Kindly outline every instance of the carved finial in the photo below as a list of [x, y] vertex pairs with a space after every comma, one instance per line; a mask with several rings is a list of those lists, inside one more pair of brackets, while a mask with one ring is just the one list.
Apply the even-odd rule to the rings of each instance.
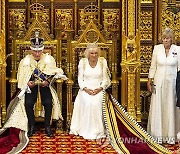
[[94, 16], [92, 15], [97, 15], [98, 13], [98, 6], [92, 4], [94, 3], [90, 2], [92, 3], [84, 8], [84, 13], [88, 14]]
[[45, 7], [41, 4], [36, 2], [37, 3], [34, 3], [31, 5], [30, 6], [31, 13], [35, 14], [39, 14], [43, 12], [44, 8]]

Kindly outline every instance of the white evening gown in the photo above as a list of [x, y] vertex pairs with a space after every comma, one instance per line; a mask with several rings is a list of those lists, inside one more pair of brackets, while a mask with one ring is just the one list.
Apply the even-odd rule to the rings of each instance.
[[[99, 57], [96, 67], [92, 68], [89, 64], [88, 59], [84, 58], [84, 63], [82, 59], [80, 62], [78, 68], [79, 72], [78, 73], [78, 81], [80, 88], [80, 89], [77, 96], [75, 100], [74, 107], [71, 124], [70, 130], [70, 134], [80, 135], [81, 136], [86, 139], [98, 139], [104, 137], [105, 137], [105, 131], [103, 122], [102, 111], [102, 105], [103, 93], [102, 91], [98, 93], [99, 94], [93, 96], [88, 94], [85, 91], [81, 90], [85, 87], [86, 87], [90, 89], [95, 89], [101, 87], [105, 87], [107, 83], [105, 80], [106, 80], [103, 76], [103, 72]], [[107, 63], [105, 59], [104, 58], [105, 64], [107, 67]]]

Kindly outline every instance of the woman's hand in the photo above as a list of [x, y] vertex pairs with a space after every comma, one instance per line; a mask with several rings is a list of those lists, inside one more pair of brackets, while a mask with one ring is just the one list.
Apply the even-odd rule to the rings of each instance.
[[90, 95], [93, 95], [93, 90], [91, 89], [89, 89], [86, 87], [82, 89], [84, 90], [84, 91]]
[[152, 81], [150, 80], [148, 80], [147, 84], [147, 88], [149, 92], [152, 92]]
[[103, 90], [103, 88], [101, 87], [99, 88], [97, 88], [93, 90], [93, 94], [95, 95], [99, 93], [99, 92]]
[[95, 95], [99, 93], [99, 92], [103, 90], [103, 88], [102, 87], [94, 89], [95, 90], [89, 89], [85, 87], [86, 88], [83, 88], [84, 91], [90, 95]]
[[36, 84], [32, 81], [29, 81], [27, 85], [31, 88], [33, 88], [35, 85]]

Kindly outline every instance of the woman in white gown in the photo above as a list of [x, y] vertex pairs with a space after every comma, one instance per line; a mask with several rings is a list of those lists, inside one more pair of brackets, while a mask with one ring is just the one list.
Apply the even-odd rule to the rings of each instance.
[[[77, 96], [75, 100], [73, 113], [71, 123], [70, 130], [70, 134], [79, 135], [86, 139], [97, 139], [98, 144], [103, 147], [110, 143], [118, 153], [122, 153], [127, 154], [131, 153], [136, 154], [150, 154], [161, 153], [168, 154], [172, 152], [156, 143], [152, 137], [134, 120], [130, 117], [123, 107], [121, 106], [117, 100], [115, 100], [111, 94], [105, 91], [111, 84], [109, 70], [107, 66], [107, 61], [103, 58], [99, 56], [99, 50], [96, 44], [89, 44], [85, 52], [86, 58], [82, 58], [79, 63], [78, 68], [78, 81], [80, 89]], [[133, 143], [126, 143], [125, 140], [128, 139], [132, 139]]]
[[100, 51], [97, 46], [96, 44], [89, 44], [86, 49], [85, 54], [86, 58], [82, 58], [79, 63], [78, 68], [78, 83], [80, 88], [77, 96], [75, 100], [74, 107], [71, 124], [70, 131], [71, 134], [79, 135], [86, 139], [98, 139], [103, 138], [105, 137], [105, 133], [102, 114], [102, 108], [103, 90], [110, 86], [111, 82], [109, 77], [108, 75], [108, 71], [107, 62], [105, 58], [101, 57], [99, 57]]
[[[162, 44], [156, 45], [154, 48], [151, 65], [149, 72], [148, 81], [147, 86], [149, 91], [152, 92], [148, 124], [148, 131], [153, 137], [157, 138], [157, 139], [159, 143], [166, 142], [172, 144], [176, 143], [175, 142], [175, 137], [178, 131], [179, 127], [180, 119], [179, 120], [180, 115], [180, 111], [176, 107], [176, 103], [177, 99], [176, 94], [176, 80], [177, 72], [180, 68], [180, 61], [179, 57], [180, 53], [179, 47], [173, 44], [174, 36], [173, 31], [169, 28], [167, 28], [163, 31], [162, 36]], [[152, 79], [154, 79], [153, 83], [152, 84]]]

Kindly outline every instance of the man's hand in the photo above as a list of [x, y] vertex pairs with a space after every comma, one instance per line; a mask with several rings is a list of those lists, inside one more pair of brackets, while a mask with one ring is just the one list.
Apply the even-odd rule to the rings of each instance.
[[41, 87], [45, 87], [49, 85], [48, 81], [44, 80], [40, 85]]
[[27, 85], [31, 88], [33, 88], [35, 85], [36, 84], [32, 81], [29, 81]]

